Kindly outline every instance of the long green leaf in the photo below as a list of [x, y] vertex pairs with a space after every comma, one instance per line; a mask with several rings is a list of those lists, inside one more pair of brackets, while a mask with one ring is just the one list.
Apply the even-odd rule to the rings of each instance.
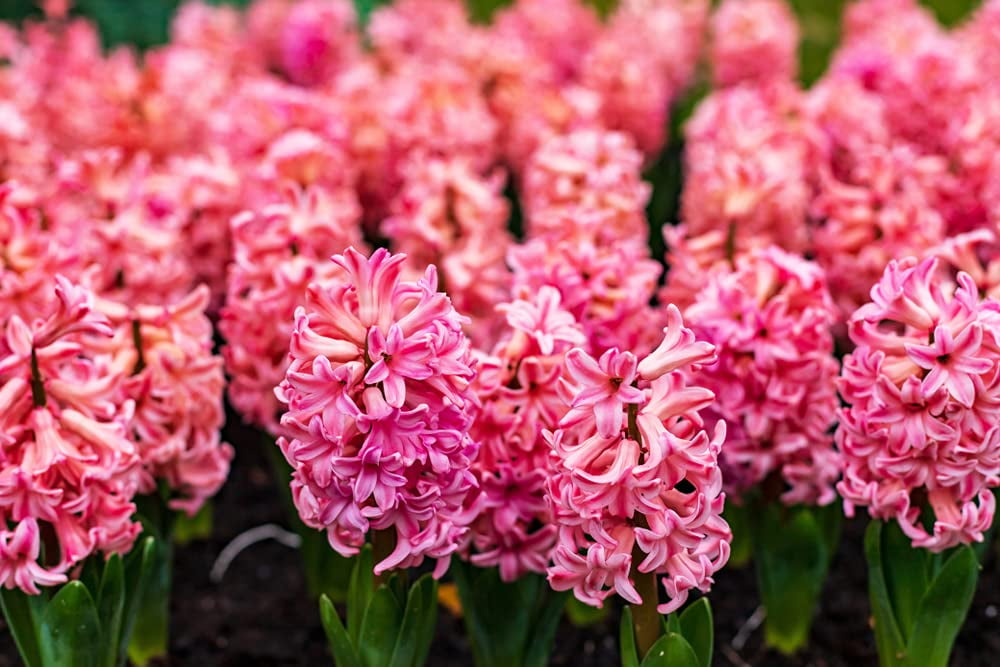
[[119, 659], [119, 648], [124, 615], [126, 594], [124, 568], [121, 557], [116, 554], [110, 557], [105, 564], [96, 599], [98, 616], [105, 630], [104, 654], [101, 663], [107, 667], [115, 667]]
[[627, 605], [622, 612], [619, 635], [621, 663], [622, 667], [640, 667], [638, 652], [633, 624], [631, 608]]
[[882, 544], [883, 523], [873, 519], [867, 528], [864, 541], [866, 559], [868, 566], [868, 580], [869, 593], [880, 665], [886, 667], [900, 664], [900, 660], [905, 656], [905, 643], [894, 613], [885, 578], [886, 565], [883, 559]]
[[659, 639], [651, 648], [641, 663], [641, 667], [700, 667], [701, 663], [693, 648], [682, 636], [676, 633], [668, 633]]
[[524, 667], [544, 667], [548, 664], [554, 639], [562, 614], [569, 596], [569, 592], [555, 592], [547, 584], [539, 587], [537, 610], [533, 617], [532, 630], [525, 644]]
[[[429, 649], [437, 615], [437, 581], [429, 575], [424, 575], [409, 590], [400, 628], [389, 664], [392, 667], [419, 667], [426, 657], [424, 646]], [[428, 618], [433, 621], [428, 624]]]
[[321, 621], [337, 667], [361, 667], [361, 662], [353, 645], [331, 601], [326, 595], [322, 595], [319, 602]]
[[357, 644], [360, 637], [362, 622], [372, 596], [374, 589], [373, 558], [371, 545], [365, 544], [355, 559], [348, 588], [347, 603], [347, 629], [352, 641]]
[[83, 584], [77, 581], [71, 581], [63, 586], [49, 602], [42, 614], [40, 626], [40, 644], [44, 667], [96, 667], [100, 665], [103, 652], [104, 636], [95, 603], [90, 593]]
[[149, 582], [152, 573], [155, 556], [156, 542], [155, 538], [147, 535], [139, 540], [130, 553], [125, 557], [124, 566], [125, 601], [118, 652], [119, 657], [118, 664], [124, 665], [128, 647], [135, 624], [136, 616]]
[[21, 657], [26, 667], [42, 667], [42, 658], [37, 631], [37, 627], [45, 603], [44, 594], [37, 596], [29, 596], [18, 589], [10, 590], [0, 587], [0, 601], [7, 624], [14, 639]]
[[189, 517], [186, 513], [178, 513], [173, 523], [173, 537], [175, 544], [184, 545], [197, 540], [205, 540], [211, 537], [213, 526], [213, 504], [211, 500], [207, 500], [193, 517]]
[[757, 508], [751, 516], [756, 567], [762, 600], [767, 612], [765, 624], [765, 638], [768, 644], [787, 654], [794, 653], [807, 642], [817, 604], [832, 556], [830, 532], [839, 532], [818, 520], [817, 514], [822, 511], [809, 508], [789, 508], [771, 505]]
[[892, 522], [883, 526], [881, 534], [882, 560], [885, 566], [884, 575], [888, 593], [904, 644], [912, 636], [913, 628], [921, 600], [930, 582], [932, 574], [930, 570], [933, 557], [926, 550], [914, 548], [910, 539], [906, 537], [896, 523]]
[[155, 541], [149, 560], [145, 564], [146, 569], [143, 588], [136, 607], [131, 636], [128, 645], [128, 656], [135, 665], [142, 667], [154, 659], [166, 655], [168, 646], [169, 624], [169, 602], [172, 579], [173, 557], [173, 546], [169, 535]]
[[702, 667], [711, 667], [714, 642], [714, 635], [713, 616], [708, 598], [702, 597], [691, 605], [680, 615], [679, 620], [682, 635], [691, 646], [698, 657]]
[[551, 642], [565, 602], [565, 595], [553, 593], [542, 577], [534, 574], [525, 575], [512, 582], [503, 582], [496, 568], [477, 568], [459, 561], [452, 564], [451, 569], [462, 605], [466, 629], [472, 645], [476, 665], [480, 667], [496, 667], [514, 664], [522, 666], [547, 663]]
[[389, 664], [402, 621], [403, 607], [387, 583], [378, 588], [374, 593], [364, 615], [359, 640], [356, 644], [362, 663], [365, 667], [384, 667]]
[[971, 548], [963, 546], [950, 556], [923, 596], [915, 620], [913, 632], [907, 646], [908, 664], [914, 667], [947, 667], [953, 643], [966, 617], [974, 595], [978, 576], [979, 563]]

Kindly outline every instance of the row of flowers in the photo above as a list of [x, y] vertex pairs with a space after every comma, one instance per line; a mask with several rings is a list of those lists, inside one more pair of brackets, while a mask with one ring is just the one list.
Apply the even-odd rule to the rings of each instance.
[[[104, 54], [91, 24], [67, 18], [67, 3], [46, 2], [47, 20], [0, 30], [0, 508], [0, 577], [5, 615], [28, 665], [84, 664], [68, 633], [49, 639], [36, 624], [55, 604], [102, 607], [103, 582], [115, 578], [146, 636], [130, 656], [139, 663], [166, 649], [166, 623], [144, 623], [154, 571], [169, 571], [170, 526], [198, 513], [225, 481], [234, 449], [221, 441], [223, 392], [242, 419], [274, 437], [289, 467], [292, 500], [305, 530], [323, 532], [347, 581], [320, 588], [349, 608], [345, 627], [327, 599], [322, 614], [339, 665], [421, 664], [434, 628], [418, 623], [436, 584], [392, 575], [435, 561], [433, 575], [471, 584], [469, 566], [497, 571], [496, 596], [534, 577], [595, 607], [616, 595], [633, 606], [622, 634], [623, 664], [685, 654], [710, 663], [710, 616], [676, 615], [752, 533], [756, 565], [812, 574], [805, 601], [761, 582], [771, 644], [790, 652], [803, 644], [837, 533], [820, 525], [864, 507], [874, 520], [867, 541], [878, 647], [883, 664], [901, 664], [922, 650], [921, 601], [945, 586], [962, 614], [946, 623], [927, 664], [944, 664], [974, 589], [977, 561], [966, 544], [983, 543], [993, 522], [1000, 463], [1000, 89], [1000, 2], [988, 2], [967, 24], [948, 32], [911, 0], [861, 0], [847, 9], [842, 42], [825, 77], [807, 91], [795, 84], [797, 23], [780, 0], [681, 1], [625, 0], [604, 20], [576, 0], [521, 0], [480, 26], [451, 0], [403, 0], [376, 10], [363, 30], [344, 0], [258, 0], [245, 12], [191, 2], [179, 10], [169, 44], [139, 56], [126, 49]], [[663, 227], [667, 257], [652, 257], [646, 211], [652, 191], [641, 174], [663, 151], [671, 108], [693, 80], [706, 50], [714, 86], [685, 126], [681, 224]], [[783, 561], [768, 537], [795, 518], [813, 527], [795, 538], [821, 549], [808, 564]], [[883, 571], [899, 567], [925, 571], [920, 590], [894, 592]], [[116, 664], [128, 643], [128, 623], [118, 623], [103, 652], [92, 664]], [[469, 622], [480, 663], [503, 664]], [[388, 657], [364, 623], [390, 628]], [[466, 589], [464, 615], [483, 614]], [[525, 634], [524, 653], [545, 640]]]

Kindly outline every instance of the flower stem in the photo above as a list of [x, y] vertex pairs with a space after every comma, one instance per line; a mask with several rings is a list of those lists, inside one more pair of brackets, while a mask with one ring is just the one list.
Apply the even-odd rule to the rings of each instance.
[[[658, 603], [658, 587], [656, 572], [644, 573], [635, 570], [634, 580], [636, 589], [642, 599], [642, 605], [633, 606], [633, 623], [640, 660], [642, 660], [662, 634], [661, 617], [657, 609]], [[636, 557], [640, 554], [633, 553], [633, 563], [639, 562]]]
[[46, 396], [44, 386], [44, 382], [41, 377], [36, 353], [34, 348], [32, 348], [30, 361], [31, 373], [31, 389], [33, 404], [36, 407], [46, 407]]
[[146, 365], [143, 352], [141, 330], [141, 323], [137, 320], [133, 320], [131, 324], [132, 337], [137, 355], [137, 360], [134, 368], [132, 374], [137, 375], [145, 369]]

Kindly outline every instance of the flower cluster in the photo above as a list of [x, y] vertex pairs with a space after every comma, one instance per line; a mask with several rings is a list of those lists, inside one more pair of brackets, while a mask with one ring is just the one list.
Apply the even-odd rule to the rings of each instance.
[[508, 331], [491, 353], [480, 355], [477, 380], [473, 385], [481, 405], [473, 423], [471, 434], [480, 445], [479, 455], [473, 466], [479, 482], [479, 493], [469, 498], [477, 517], [471, 528], [473, 552], [468, 560], [481, 567], [496, 565], [504, 581], [511, 581], [527, 572], [545, 573], [557, 535], [546, 501], [546, 485], [553, 472], [554, 461], [543, 431], [556, 429], [567, 408], [559, 391], [560, 382], [567, 376], [564, 361], [569, 350], [586, 342], [580, 326], [561, 305], [559, 291], [545, 284], [535, 293], [500, 306], [506, 318]]
[[714, 360], [714, 347], [698, 340], [684, 327], [680, 312], [671, 305], [662, 344], [640, 361], [633, 353], [612, 348], [596, 359], [579, 347], [566, 354], [566, 380], [560, 385], [568, 410], [556, 430], [545, 432], [557, 459], [555, 473], [549, 481], [549, 501], [559, 532], [548, 577], [555, 590], [572, 590], [579, 600], [598, 606], [614, 592], [633, 604], [643, 603], [634, 581], [641, 575], [657, 577], [670, 598], [658, 608], [664, 614], [681, 607], [692, 589], [708, 590], [713, 574], [728, 560], [731, 532], [721, 513], [723, 508], [722, 477], [717, 461], [725, 434], [725, 422], [718, 421], [711, 437], [704, 427], [700, 411], [712, 404], [713, 392], [688, 382], [684, 372]]
[[220, 398], [224, 387], [222, 359], [212, 353], [212, 324], [204, 313], [210, 298], [208, 287], [203, 286], [172, 306], [138, 306], [131, 308], [106, 300], [98, 305], [116, 329], [110, 348], [114, 367], [124, 377], [123, 392], [134, 405], [134, 412], [128, 424], [129, 436], [138, 449], [143, 465], [139, 493], [155, 493], [157, 480], [164, 480], [178, 496], [170, 500], [170, 506], [194, 515], [207, 499], [214, 495], [226, 479], [233, 452], [231, 447], [220, 444], [220, 432], [225, 419]]
[[806, 171], [807, 139], [801, 111], [801, 93], [786, 81], [757, 85], [749, 83], [713, 92], [697, 109], [686, 128], [685, 165], [687, 170], [682, 202], [682, 219], [689, 233], [695, 237], [718, 229], [738, 238], [755, 237], [794, 251], [803, 251], [808, 241], [804, 221], [809, 202], [809, 190]]
[[710, 60], [712, 64], [714, 83], [719, 87], [728, 87], [744, 82], [765, 83], [769, 81], [789, 81], [795, 77], [797, 68], [798, 25], [788, 5], [780, 0], [725, 0], [711, 17], [711, 39]]
[[[141, 527], [133, 518], [135, 507], [132, 500], [140, 484], [141, 462], [136, 445], [127, 436], [134, 403], [118, 400], [121, 376], [99, 344], [112, 338], [112, 326], [94, 307], [91, 292], [60, 277], [55, 281], [53, 302], [45, 314], [29, 324], [16, 313], [6, 318], [0, 343], [0, 443], [3, 449], [3, 465], [0, 471], [0, 509], [5, 527], [0, 533], [0, 584], [9, 589], [17, 587], [29, 594], [39, 594], [39, 587], [65, 582], [70, 568], [94, 552], [119, 553], [129, 550]], [[42, 531], [50, 531], [53, 539], [39, 562]]]
[[846, 356], [838, 387], [847, 407], [843, 409], [836, 440], [844, 458], [843, 480], [837, 485], [849, 515], [857, 505], [866, 506], [874, 518], [895, 519], [915, 546], [940, 551], [960, 543], [980, 541], [994, 519], [995, 501], [990, 489], [1000, 485], [1000, 344], [997, 334], [1000, 317], [1000, 303], [982, 298], [972, 277], [960, 271], [953, 282], [939, 271], [939, 260], [932, 258], [917, 262], [913, 259], [890, 263], [880, 281], [871, 290], [871, 299], [850, 318], [850, 335], [857, 348]]
[[457, 310], [470, 318], [469, 334], [476, 342], [490, 340], [496, 306], [508, 299], [510, 294], [510, 274], [504, 261], [511, 241], [506, 227], [510, 208], [503, 195], [504, 175], [498, 170], [484, 177], [479, 175], [465, 159], [422, 159], [416, 158], [404, 170], [404, 186], [390, 204], [390, 215], [382, 222], [382, 232], [392, 240], [394, 250], [408, 255], [407, 267], [414, 279], [430, 264], [437, 266], [442, 289], [448, 293]]
[[713, 272], [683, 315], [698, 338], [715, 344], [718, 360], [694, 373], [694, 382], [713, 391], [717, 399], [704, 413], [726, 420], [728, 433], [721, 460], [727, 486], [739, 493], [775, 474], [782, 484], [782, 500], [787, 503], [828, 504], [835, 498], [834, 485], [841, 473], [831, 431], [838, 405], [834, 384], [839, 368], [833, 356], [832, 326], [838, 317], [818, 266], [771, 246], [739, 257], [733, 270]]
[[[67, 218], [59, 217], [57, 206], [90, 206], [95, 200], [89, 196], [72, 197], [50, 207], [28, 187], [7, 182], [0, 190], [0, 315], [6, 342], [0, 348], [0, 382], [5, 388], [2, 423], [5, 517], [19, 525], [6, 539], [12, 543], [6, 564], [16, 569], [4, 581], [32, 594], [39, 592], [27, 574], [38, 558], [38, 534], [52, 525], [60, 551], [43, 556], [53, 576], [61, 580], [72, 566], [93, 552], [126, 552], [141, 527], [133, 519], [133, 495], [155, 491], [157, 480], [163, 480], [171, 491], [170, 506], [193, 514], [221, 486], [228, 472], [231, 449], [221, 443], [223, 377], [220, 359], [212, 354], [212, 326], [206, 314], [210, 297], [207, 286], [185, 294], [155, 274], [158, 258], [152, 248], [169, 248], [180, 241], [128, 233], [129, 214], [82, 239], [73, 238]], [[114, 227], [124, 232], [104, 255], [111, 237], [102, 234]], [[103, 185], [110, 187], [117, 181], [112, 169]], [[56, 579], [37, 577], [37, 584], [51, 585]], [[144, 296], [155, 299], [150, 305], [139, 300]], [[147, 251], [150, 266], [142, 266]]]
[[[774, 243], [794, 252], [811, 253], [826, 273], [829, 286], [844, 319], [860, 305], [891, 259], [909, 256], [925, 257], [951, 235], [997, 224], [996, 194], [1000, 191], [1000, 160], [996, 160], [1000, 121], [1000, 89], [987, 66], [997, 46], [996, 3], [988, 3], [965, 25], [949, 33], [914, 0], [867, 0], [851, 4], [845, 15], [844, 39], [824, 77], [804, 93], [790, 83], [796, 32], [785, 8], [774, 2], [723, 2], [713, 17], [712, 64], [719, 89], [703, 102], [688, 125], [685, 161], [687, 172], [681, 217], [686, 231], [671, 240], [695, 247], [715, 246], [720, 232], [737, 251]], [[680, 270], [668, 278], [668, 294], [689, 301], [684, 288], [700, 270], [712, 267], [718, 255], [694, 263], [682, 257]]]
[[438, 291], [438, 277], [432, 265], [416, 283], [400, 280], [404, 257], [379, 249], [368, 259], [352, 248], [332, 259], [343, 273], [327, 284], [311, 283], [302, 306], [296, 309], [290, 349], [291, 362], [276, 395], [288, 407], [280, 422], [290, 437], [279, 439], [279, 446], [293, 468], [292, 489], [295, 504], [306, 525], [325, 530], [331, 545], [343, 555], [355, 554], [369, 532], [387, 532], [395, 546], [375, 566], [376, 573], [418, 565], [426, 557], [438, 558], [440, 574], [465, 536], [471, 516], [464, 510], [465, 499], [476, 483], [468, 467], [479, 446], [468, 436], [477, 399], [470, 385], [476, 372], [462, 322], [446, 295]]
[[537, 292], [544, 284], [558, 288], [564, 306], [582, 326], [590, 346], [597, 352], [614, 347], [647, 351], [655, 345], [655, 314], [650, 304], [662, 267], [649, 257], [644, 209], [650, 194], [649, 186], [641, 180], [641, 156], [625, 134], [580, 130], [563, 137], [554, 137], [534, 154], [524, 176], [524, 196], [528, 241], [511, 249], [509, 256], [515, 287]]

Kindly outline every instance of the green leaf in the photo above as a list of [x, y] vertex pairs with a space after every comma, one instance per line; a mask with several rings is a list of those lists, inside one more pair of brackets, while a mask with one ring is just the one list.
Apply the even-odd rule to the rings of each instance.
[[326, 595], [322, 595], [319, 601], [321, 621], [331, 649], [337, 667], [361, 667], [361, 662], [353, 645], [331, 601]]
[[190, 517], [185, 513], [181, 512], [176, 515], [173, 527], [173, 534], [174, 542], [179, 545], [184, 545], [197, 540], [205, 540], [211, 537], [213, 526], [213, 503], [208, 499], [194, 516]]
[[381, 5], [388, 4], [390, 0], [354, 0], [354, 4], [359, 26], [366, 26], [370, 17], [371, 13]]
[[26, 667], [42, 667], [42, 658], [37, 629], [45, 603], [45, 592], [38, 596], [27, 595], [19, 589], [10, 590], [0, 587], [0, 601], [7, 624], [15, 641], [20, 655]]
[[400, 628], [389, 664], [392, 667], [418, 667], [424, 663], [432, 640], [437, 617], [437, 582], [430, 574], [421, 577], [409, 590]]
[[355, 559], [348, 589], [347, 602], [347, 629], [352, 641], [357, 644], [360, 637], [362, 622], [372, 596], [374, 589], [373, 558], [371, 544], [365, 544]]
[[168, 535], [163, 538], [155, 540], [152, 550], [145, 561], [144, 584], [134, 611], [134, 619], [128, 646], [128, 658], [139, 667], [143, 667], [153, 659], [167, 655], [169, 630], [169, 603], [172, 579], [173, 555], [173, 545]]
[[672, 613], [665, 616], [661, 616], [661, 621], [663, 629], [663, 634], [673, 633], [680, 634], [682, 632], [679, 619], [676, 613]]
[[148, 535], [144, 538], [140, 537], [130, 553], [125, 556], [124, 564], [125, 601], [121, 634], [119, 641], [119, 664], [124, 664], [124, 660], [135, 624], [137, 614], [150, 579], [152, 575], [153, 563], [155, 558], [156, 542], [154, 537]]
[[751, 509], [755, 562], [762, 601], [767, 611], [765, 626], [765, 637], [767, 644], [786, 654], [792, 654], [806, 644], [818, 601], [833, 553], [840, 524], [828, 525], [834, 520], [821, 515], [830, 510], [800, 507], [793, 508], [771, 505]]
[[104, 653], [102, 664], [108, 667], [113, 667], [119, 663], [119, 649], [126, 598], [124, 567], [120, 556], [116, 554], [110, 557], [104, 565], [104, 569], [97, 593], [97, 613], [105, 631]]
[[525, 575], [512, 582], [503, 582], [496, 568], [478, 568], [461, 561], [454, 561], [450, 569], [461, 601], [466, 631], [471, 643], [476, 665], [483, 667], [510, 665], [514, 664], [526, 667], [547, 665], [552, 642], [567, 595], [553, 592], [541, 576], [533, 574]]
[[[569, 595], [568, 592], [555, 592], [543, 581], [535, 602], [536, 611], [533, 615], [531, 626], [533, 630], [525, 643], [524, 667], [544, 667], [548, 665], [555, 634]], [[606, 608], [601, 610], [606, 612]]]
[[924, 594], [916, 616], [912, 634], [907, 647], [907, 652], [911, 665], [925, 667], [947, 667], [952, 646], [969, 610], [975, 591], [979, 567], [977, 559], [971, 548], [964, 546], [958, 548], [947, 560]]
[[904, 642], [908, 641], [912, 634], [915, 621], [922, 598], [930, 582], [932, 574], [930, 570], [933, 557], [926, 550], [914, 548], [910, 540], [901, 530], [895, 521], [883, 526], [881, 533], [882, 559], [884, 567], [883, 574], [896, 621]]
[[622, 612], [619, 635], [620, 645], [621, 663], [622, 667], [640, 667], [638, 652], [635, 635], [633, 628], [632, 612], [630, 606], [626, 606]]
[[714, 635], [713, 616], [708, 598], [702, 597], [689, 606], [680, 616], [679, 621], [682, 635], [691, 646], [698, 657], [702, 667], [711, 667], [714, 642]]
[[93, 598], [84, 585], [77, 581], [71, 581], [62, 586], [58, 593], [50, 600], [41, 616], [40, 631], [40, 642], [43, 664], [47, 667], [96, 667], [100, 665], [103, 652], [104, 635]]
[[651, 648], [641, 663], [641, 667], [700, 667], [701, 663], [693, 648], [682, 636], [676, 633], [669, 633], [660, 638]]
[[367, 667], [383, 667], [389, 663], [402, 620], [403, 608], [389, 585], [382, 585], [375, 591], [365, 612], [358, 641], [356, 645], [363, 665]]
[[869, 593], [880, 666], [887, 667], [900, 664], [900, 660], [905, 656], [905, 642], [896, 619], [885, 578], [886, 563], [883, 557], [882, 543], [883, 523], [874, 519], [869, 524], [864, 539], [865, 555], [868, 565], [869, 585]]

